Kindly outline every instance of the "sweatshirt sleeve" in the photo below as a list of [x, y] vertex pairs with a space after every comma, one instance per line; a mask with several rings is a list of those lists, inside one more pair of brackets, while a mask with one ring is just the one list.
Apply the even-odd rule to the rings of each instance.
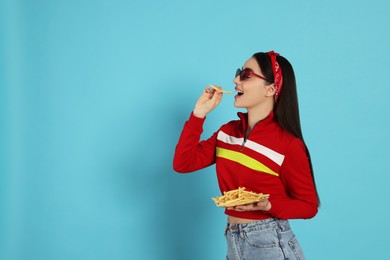
[[191, 112], [190, 118], [185, 123], [175, 150], [173, 161], [173, 169], [178, 172], [182, 173], [186, 173], [195, 171], [209, 166], [215, 163], [215, 154], [216, 136], [216, 132], [207, 140], [200, 141], [200, 138], [203, 131], [203, 126], [205, 118], [202, 119], [195, 116]]
[[287, 193], [287, 197], [274, 198], [270, 197], [270, 201], [272, 206], [269, 213], [274, 216], [281, 219], [295, 219], [299, 218], [308, 219], [313, 217], [317, 214], [318, 208], [318, 203], [316, 190], [312, 176], [309, 163], [309, 159], [307, 155], [305, 146], [301, 140], [295, 139], [290, 145], [286, 154], [286, 156], [281, 168], [281, 172], [280, 176]]

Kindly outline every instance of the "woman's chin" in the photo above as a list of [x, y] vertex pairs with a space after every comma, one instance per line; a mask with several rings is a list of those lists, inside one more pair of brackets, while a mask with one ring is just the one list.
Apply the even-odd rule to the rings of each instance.
[[240, 100], [239, 96], [236, 96], [234, 102], [234, 106], [238, 108], [243, 108], [242, 103], [241, 105], [242, 101], [241, 103]]

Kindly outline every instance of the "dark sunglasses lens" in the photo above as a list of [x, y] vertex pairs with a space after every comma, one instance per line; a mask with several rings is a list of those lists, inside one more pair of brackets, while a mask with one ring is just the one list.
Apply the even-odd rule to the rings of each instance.
[[248, 79], [250, 76], [251, 71], [247, 69], [245, 69], [241, 71], [240, 76], [240, 80], [242, 81]]
[[235, 77], [240, 76], [240, 80], [242, 81], [246, 80], [250, 77], [251, 71], [250, 69], [246, 69], [240, 70], [242, 69], [237, 69], [235, 76]]
[[241, 69], [237, 69], [235, 76], [236, 77], [241, 75], [242, 70]]

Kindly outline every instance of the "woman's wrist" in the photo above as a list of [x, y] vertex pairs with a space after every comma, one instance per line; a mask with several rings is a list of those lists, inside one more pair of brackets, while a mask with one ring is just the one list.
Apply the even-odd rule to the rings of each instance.
[[205, 118], [206, 116], [206, 114], [198, 111], [195, 109], [193, 111], [193, 115], [199, 118]]

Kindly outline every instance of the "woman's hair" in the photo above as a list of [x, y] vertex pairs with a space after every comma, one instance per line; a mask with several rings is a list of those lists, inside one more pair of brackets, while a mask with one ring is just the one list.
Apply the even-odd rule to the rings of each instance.
[[[295, 76], [293, 69], [288, 60], [281, 56], [277, 56], [276, 59], [281, 69], [283, 78], [282, 88], [274, 108], [274, 117], [281, 127], [300, 139], [305, 145], [307, 155], [309, 159], [309, 163], [314, 185], [316, 189], [318, 202], [319, 198], [314, 177], [314, 173], [310, 154], [303, 137], [300, 121], [298, 100]], [[271, 59], [267, 53], [261, 52], [253, 54], [253, 56], [257, 61], [264, 76], [270, 84], [274, 83], [274, 76], [272, 68]]]

